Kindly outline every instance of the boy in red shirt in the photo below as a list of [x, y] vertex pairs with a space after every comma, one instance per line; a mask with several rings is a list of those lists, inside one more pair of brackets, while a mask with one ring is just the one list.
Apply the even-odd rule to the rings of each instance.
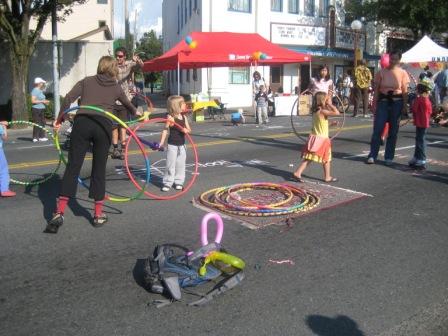
[[416, 136], [414, 157], [409, 162], [410, 166], [421, 168], [425, 168], [426, 162], [426, 131], [429, 127], [430, 117], [432, 113], [432, 105], [429, 96], [432, 84], [427, 80], [423, 79], [417, 86], [418, 97], [414, 101], [412, 105], [412, 109], [414, 124], [416, 127]]

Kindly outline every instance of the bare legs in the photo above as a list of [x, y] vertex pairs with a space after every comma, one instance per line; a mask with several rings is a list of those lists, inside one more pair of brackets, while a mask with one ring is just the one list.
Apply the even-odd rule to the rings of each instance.
[[297, 179], [301, 179], [301, 176], [303, 172], [307, 167], [311, 161], [309, 160], [303, 160], [297, 169], [294, 173], [294, 175]]
[[[330, 161], [329, 161], [322, 164], [324, 173], [324, 180], [327, 182], [331, 182], [335, 181], [335, 178], [331, 176], [331, 165]], [[311, 162], [310, 160], [303, 160], [293, 175], [300, 181], [301, 180], [301, 176], [303, 172], [308, 166]]]
[[121, 127], [119, 127], [112, 130], [112, 144], [118, 144], [119, 138], [119, 134], [120, 136], [121, 143], [126, 143], [126, 129]]

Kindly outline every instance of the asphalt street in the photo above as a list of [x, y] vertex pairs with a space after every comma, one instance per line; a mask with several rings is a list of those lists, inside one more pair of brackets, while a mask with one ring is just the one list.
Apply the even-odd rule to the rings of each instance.
[[[448, 336], [448, 228], [446, 201], [448, 193], [448, 133], [446, 128], [431, 128], [427, 138], [429, 163], [426, 171], [413, 171], [406, 166], [414, 151], [414, 127], [409, 124], [400, 129], [395, 165], [387, 168], [381, 161], [374, 165], [363, 164], [369, 145], [372, 119], [347, 118], [343, 130], [333, 142], [332, 174], [339, 178], [336, 187], [367, 193], [372, 196], [296, 219], [290, 228], [275, 225], [253, 231], [233, 220], [225, 220], [223, 244], [228, 251], [246, 261], [246, 278], [242, 284], [204, 307], [192, 308], [180, 302], [158, 310], [150, 303], [160, 296], [148, 292], [143, 285], [142, 265], [157, 243], [175, 242], [194, 248], [200, 246], [199, 227], [204, 212], [191, 204], [192, 198], [209, 189], [234, 183], [259, 181], [280, 182], [287, 180], [299, 162], [301, 142], [292, 132], [289, 117], [272, 118], [268, 126], [256, 127], [254, 123], [233, 127], [222, 121], [193, 124], [193, 138], [197, 145], [200, 165], [196, 183], [185, 196], [173, 201], [138, 200], [126, 203], [107, 203], [108, 224], [96, 229], [90, 225], [92, 205], [84, 188], [80, 187], [77, 199], [69, 203], [64, 225], [56, 236], [42, 233], [53, 209], [63, 168], [46, 183], [35, 187], [11, 186], [19, 194], [13, 199], [0, 199], [0, 335], [258, 335], [381, 336], [403, 335]], [[55, 167], [57, 155], [51, 143], [30, 143], [31, 130], [12, 131], [4, 149], [11, 167], [11, 178], [34, 179], [49, 173]], [[126, 177], [121, 161], [109, 160], [107, 190], [114, 195], [130, 196], [136, 192]], [[163, 153], [150, 154], [154, 184], [163, 170]], [[322, 168], [313, 164], [304, 174], [305, 180], [322, 183]], [[140, 178], [143, 161], [136, 148], [132, 146], [130, 160]], [[161, 127], [149, 126], [138, 133], [152, 141], [157, 140]], [[191, 147], [188, 151], [187, 177], [191, 179], [194, 164]], [[307, 133], [309, 121], [300, 119], [299, 130]], [[88, 158], [81, 175], [88, 178], [91, 162]], [[275, 264], [270, 261], [289, 259], [294, 263]], [[161, 192], [152, 184], [147, 188], [156, 193]]]

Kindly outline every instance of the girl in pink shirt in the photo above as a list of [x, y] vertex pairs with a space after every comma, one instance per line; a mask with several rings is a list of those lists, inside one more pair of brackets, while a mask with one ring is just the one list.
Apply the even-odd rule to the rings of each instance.
[[330, 94], [330, 98], [333, 94], [334, 87], [332, 79], [330, 77], [329, 69], [327, 65], [321, 65], [319, 68], [319, 73], [317, 77], [315, 78], [311, 78], [310, 89], [311, 93], [314, 95], [318, 92], [325, 92], [326, 94]]

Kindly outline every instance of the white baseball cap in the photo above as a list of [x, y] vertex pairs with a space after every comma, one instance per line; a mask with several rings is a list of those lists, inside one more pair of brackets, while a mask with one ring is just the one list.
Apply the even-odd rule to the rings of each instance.
[[46, 83], [47, 82], [43, 79], [39, 77], [36, 77], [34, 80], [34, 84]]

